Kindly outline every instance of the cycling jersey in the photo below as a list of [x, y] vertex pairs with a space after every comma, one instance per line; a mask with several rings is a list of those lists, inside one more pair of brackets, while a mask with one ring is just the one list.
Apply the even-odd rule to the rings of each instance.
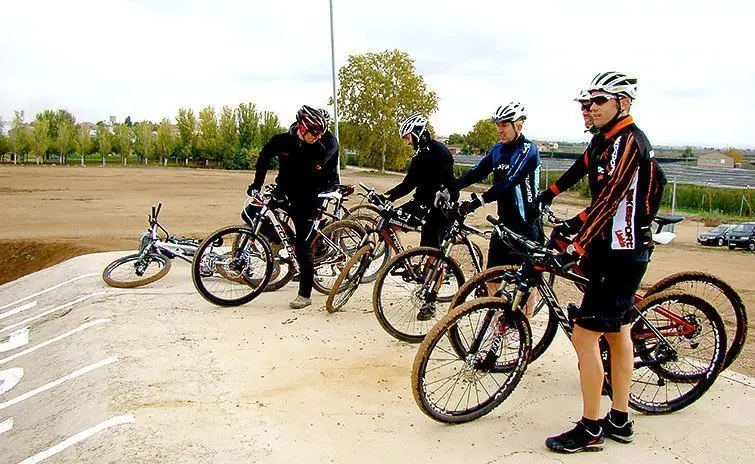
[[585, 152], [549, 189], [555, 195], [573, 186], [587, 174], [592, 198], [591, 205], [580, 215], [584, 223], [574, 242], [575, 249], [583, 256], [593, 241], [602, 240], [610, 243], [610, 250], [642, 250], [652, 246], [651, 222], [660, 205], [666, 180], [664, 175], [654, 156], [653, 150], [643, 132], [634, 125], [631, 116], [626, 116], [594, 136]]
[[431, 140], [430, 142], [419, 148], [411, 160], [408, 171], [402, 182], [385, 193], [390, 201], [394, 201], [405, 196], [415, 189], [413, 200], [416, 204], [429, 207], [433, 206], [436, 192], [444, 188], [451, 190], [454, 182], [453, 166], [454, 162], [453, 157], [445, 145], [435, 140]]
[[294, 202], [307, 203], [316, 200], [317, 194], [334, 188], [339, 182], [337, 167], [339, 161], [338, 152], [338, 143], [334, 136], [327, 130], [316, 143], [309, 144], [299, 139], [295, 132], [295, 125], [287, 132], [273, 136], [261, 151], [257, 161], [253, 187], [258, 190], [262, 187], [272, 158], [278, 157], [279, 163], [279, 171], [276, 181], [279, 190]]
[[481, 196], [485, 202], [497, 201], [497, 211], [499, 218], [506, 226], [518, 231], [522, 231], [524, 226], [533, 224], [539, 220], [539, 210], [536, 199], [539, 186], [540, 160], [538, 147], [521, 134], [515, 141], [506, 144], [499, 142], [480, 160], [478, 164], [463, 175], [455, 182], [455, 190], [458, 191], [484, 179], [492, 173], [494, 177], [494, 184]]

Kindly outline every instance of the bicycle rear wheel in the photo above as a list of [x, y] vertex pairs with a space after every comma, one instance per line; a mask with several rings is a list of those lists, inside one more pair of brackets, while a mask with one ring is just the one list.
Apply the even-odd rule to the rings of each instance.
[[325, 307], [327, 312], [332, 313], [340, 309], [346, 304], [356, 291], [371, 260], [374, 247], [373, 243], [369, 243], [364, 246], [353, 256], [350, 259], [344, 267], [336, 280], [327, 298]]
[[744, 346], [746, 341], [748, 326], [748, 319], [745, 306], [737, 292], [724, 281], [713, 275], [701, 272], [691, 271], [686, 271], [670, 275], [652, 286], [646, 291], [645, 296], [671, 289], [677, 289], [701, 297], [710, 303], [721, 316], [725, 326], [727, 343], [728, 343], [724, 365], [725, 370], [736, 360]]
[[378, 277], [373, 290], [373, 309], [380, 325], [390, 334], [397, 339], [411, 343], [419, 343], [430, 329], [448, 310], [448, 306], [453, 296], [464, 283], [464, 275], [458, 264], [452, 259], [446, 256], [439, 249], [427, 247], [418, 247], [400, 253], [393, 258]]
[[[458, 306], [445, 315], [430, 331], [420, 346], [413, 364], [412, 375], [412, 390], [416, 403], [425, 414], [437, 421], [447, 423], [462, 423], [471, 421], [487, 414], [504, 401], [517, 386], [526, 369], [531, 345], [529, 326], [524, 315], [517, 311], [511, 311], [509, 301], [501, 298], [482, 298]], [[466, 340], [469, 351], [460, 356], [451, 344], [448, 334], [452, 328]], [[501, 370], [500, 365], [508, 366]]]
[[268, 283], [273, 272], [273, 256], [269, 244], [265, 238], [255, 234], [251, 228], [244, 226], [231, 226], [217, 230], [201, 243], [195, 254], [192, 264], [192, 279], [197, 290], [208, 301], [221, 306], [236, 306], [249, 302], [258, 296]]
[[362, 239], [366, 233], [364, 228], [357, 222], [346, 220], [339, 220], [325, 227], [314, 238], [311, 245], [311, 249], [314, 271], [313, 288], [324, 295], [328, 295], [341, 271], [350, 258], [359, 250]]
[[[636, 309], [644, 315], [648, 322], [664, 336], [670, 346], [666, 346], [650, 329], [644, 320], [636, 319], [631, 328], [635, 357], [635, 365], [632, 376], [629, 405], [634, 409], [649, 414], [665, 414], [683, 409], [698, 400], [712, 385], [723, 367], [726, 345], [725, 330], [721, 318], [712, 306], [700, 297], [678, 291], [669, 290], [646, 297], [637, 304]], [[610, 375], [610, 350], [603, 355]]]
[[103, 270], [102, 277], [106, 284], [112, 287], [121, 288], [133, 288], [149, 284], [158, 280], [165, 276], [169, 271], [171, 267], [171, 261], [166, 257], [157, 253], [148, 253], [143, 256], [138, 253], [120, 258], [112, 262]]

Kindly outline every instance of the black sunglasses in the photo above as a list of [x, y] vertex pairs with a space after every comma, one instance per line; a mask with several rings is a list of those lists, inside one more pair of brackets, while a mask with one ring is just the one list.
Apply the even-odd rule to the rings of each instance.
[[581, 102], [581, 107], [582, 111], [589, 111], [591, 108], [592, 103], [590, 102], [583, 102], [582, 104]]
[[606, 103], [608, 101], [616, 98], [615, 96], [603, 95], [598, 95], [590, 98], [590, 104], [594, 103], [598, 105], [602, 105]]

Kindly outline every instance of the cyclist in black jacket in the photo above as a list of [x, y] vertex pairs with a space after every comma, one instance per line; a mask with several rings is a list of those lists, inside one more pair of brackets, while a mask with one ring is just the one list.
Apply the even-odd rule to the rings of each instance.
[[434, 206], [437, 191], [444, 189], [450, 190], [454, 182], [453, 166], [454, 162], [453, 157], [445, 145], [431, 138], [427, 126], [428, 120], [417, 112], [405, 120], [399, 126], [400, 135], [415, 151], [407, 173], [402, 182], [386, 192], [385, 196], [389, 201], [394, 201], [405, 196], [415, 189], [413, 199], [401, 206], [401, 210], [417, 217], [425, 216], [425, 221], [422, 226], [420, 246], [427, 246], [439, 248], [441, 240], [441, 234], [446, 222], [445, 216]]
[[298, 297], [289, 304], [294, 310], [311, 305], [311, 294], [314, 272], [310, 252], [313, 223], [318, 205], [318, 194], [335, 188], [339, 181], [337, 169], [339, 161], [338, 152], [338, 141], [327, 129], [328, 117], [320, 110], [304, 105], [297, 113], [296, 121], [287, 132], [273, 136], [261, 151], [257, 161], [254, 180], [247, 190], [248, 195], [255, 196], [263, 186], [272, 158], [277, 157], [279, 161], [279, 171], [276, 181], [275, 197], [285, 200], [287, 210], [293, 219], [296, 237], [295, 242], [296, 256], [300, 269]]

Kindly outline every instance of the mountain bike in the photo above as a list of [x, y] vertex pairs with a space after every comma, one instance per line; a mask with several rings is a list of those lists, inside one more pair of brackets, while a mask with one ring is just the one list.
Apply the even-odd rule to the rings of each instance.
[[477, 235], [488, 239], [488, 235], [464, 223], [465, 217], [459, 211], [458, 205], [449, 203], [439, 207], [448, 220], [448, 229], [444, 231], [440, 248], [422, 247], [413, 248], [400, 253], [394, 257], [380, 273], [373, 289], [373, 309], [380, 324], [387, 332], [397, 339], [412, 343], [420, 342], [428, 331], [440, 317], [447, 312], [447, 306], [465, 281], [465, 274], [457, 259], [452, 256], [452, 250], [456, 247], [460, 248], [477, 273], [481, 272], [483, 267], [482, 253], [479, 247], [471, 241], [471, 236]]
[[[527, 301], [533, 290], [537, 291], [551, 316], [570, 338], [573, 330], [572, 319], [560, 306], [547, 275], [552, 274], [584, 287], [590, 280], [565, 268], [556, 259], [557, 252], [520, 236], [488, 216], [487, 220], [494, 224], [494, 233], [525, 257], [525, 265], [518, 271], [508, 274], [498, 297], [486, 297], [466, 302], [454, 308], [435, 325], [421, 344], [414, 361], [412, 372], [412, 389], [416, 403], [424, 413], [436, 420], [448, 423], [467, 422], [483, 416], [502, 403], [518, 385], [531, 359], [532, 342], [529, 323], [524, 313]], [[635, 357], [629, 404], [633, 409], [650, 414], [668, 413], [682, 409], [700, 398], [712, 385], [723, 365], [726, 345], [726, 336], [722, 320], [713, 307], [700, 297], [682, 292], [670, 290], [644, 297], [633, 307], [631, 332]], [[606, 342], [601, 342], [605, 375], [604, 384], [606, 392], [610, 395], [610, 350]]]
[[[746, 308], [741, 298], [733, 288], [721, 279], [713, 275], [695, 271], [683, 271], [663, 278], [642, 293], [638, 293], [635, 297], [636, 302], [653, 294], [668, 290], [679, 290], [702, 298], [711, 304], [722, 318], [726, 332], [727, 345], [724, 369], [728, 368], [737, 358], [746, 342], [748, 323]], [[530, 362], [536, 360], [548, 347], [557, 333], [559, 324], [549, 311], [541, 311], [544, 307], [544, 303], [541, 299], [534, 304], [534, 314], [528, 319], [531, 327], [533, 348]], [[516, 266], [503, 266], [485, 270], [465, 283], [456, 295], [450, 306], [452, 308], [472, 298], [491, 296], [489, 282], [500, 282], [505, 275], [519, 268]], [[556, 275], [546, 273], [546, 278], [560, 300], [580, 301], [584, 289], [578, 284], [564, 279], [556, 279]], [[654, 218], [656, 228], [652, 239], [659, 244], [669, 244], [674, 238], [673, 233], [661, 231], [665, 226], [679, 222], [684, 218], [677, 216], [658, 216]], [[571, 240], [558, 234], [554, 231], [551, 235], [550, 242], [557, 251], [564, 252]], [[543, 211], [550, 222], [556, 224], [562, 222], [548, 208]], [[572, 270], [577, 274], [584, 275], [579, 266], [574, 266]]]
[[176, 257], [191, 264], [193, 255], [200, 243], [200, 240], [172, 235], [157, 221], [163, 203], [158, 203], [152, 206], [151, 212], [148, 218], [149, 226], [148, 230], [141, 235], [139, 240], [140, 244], [138, 252], [118, 259], [107, 265], [103, 271], [102, 278], [107, 285], [118, 288], [134, 288], [154, 282], [165, 276], [171, 268], [171, 260]]
[[[249, 225], [224, 227], [214, 232], [201, 243], [192, 262], [192, 276], [195, 287], [204, 298], [215, 304], [223, 306], [235, 306], [249, 302], [262, 292], [275, 274], [277, 260], [282, 261], [291, 271], [282, 279], [286, 284], [300, 271], [296, 257], [297, 251], [292, 244], [294, 233], [287, 224], [287, 214], [281, 207], [281, 202], [269, 193], [247, 198], [244, 209]], [[317, 208], [318, 213], [310, 233], [314, 234], [310, 250], [304, 251], [312, 253], [314, 272], [313, 289], [327, 295], [341, 268], [358, 248], [365, 231], [361, 225], [352, 221], [335, 221], [322, 228], [324, 204]], [[273, 226], [274, 238], [281, 244], [276, 256], [268, 240], [261, 232], [264, 223]]]

